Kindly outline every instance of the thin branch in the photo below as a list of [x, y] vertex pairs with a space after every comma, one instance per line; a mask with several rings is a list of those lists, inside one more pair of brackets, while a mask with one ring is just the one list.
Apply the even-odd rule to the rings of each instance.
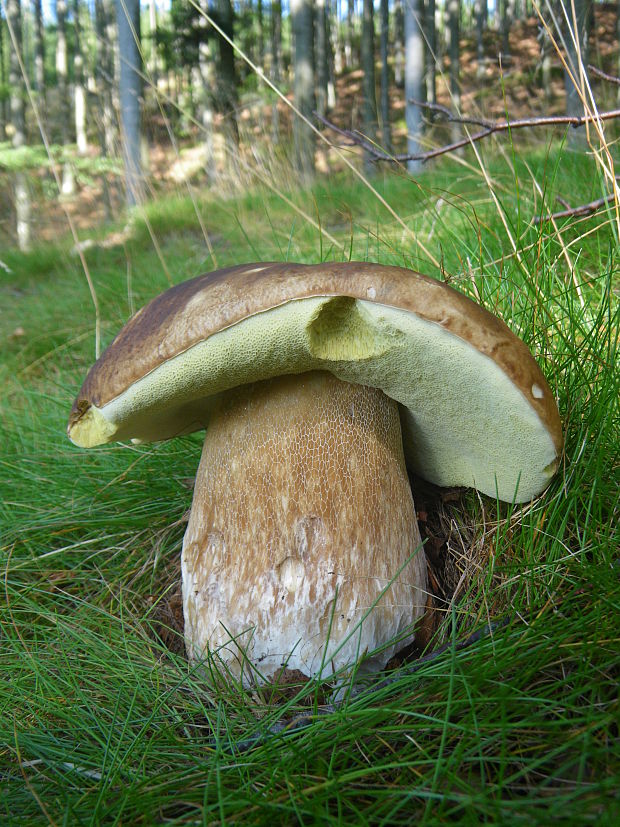
[[543, 222], [572, 217], [576, 217], [585, 216], [595, 212], [609, 202], [613, 200], [615, 196], [612, 192], [606, 196], [573, 208], [568, 208], [562, 211], [551, 214], [534, 216], [532, 220], [535, 225], [539, 224]]
[[359, 145], [365, 148], [367, 143], [364, 137], [358, 131], [351, 131], [337, 126], [320, 114], [315, 110], [313, 110], [314, 117], [325, 126], [343, 137], [348, 139], [348, 145]]
[[[406, 162], [412, 160], [424, 162], [475, 143], [495, 133], [545, 126], [567, 126], [578, 128], [596, 121], [606, 121], [620, 118], [620, 108], [595, 114], [580, 116], [553, 116], [528, 118], [511, 121], [486, 122], [465, 118], [450, 114], [449, 120], [454, 123], [483, 125], [483, 129], [478, 132], [451, 143], [423, 153], [391, 155], [384, 152], [369, 142], [357, 132], [342, 129], [321, 116], [315, 115], [324, 125], [347, 138], [352, 143], [361, 147], [377, 161]], [[436, 105], [416, 103], [419, 105], [437, 111]], [[449, 112], [441, 106], [438, 111]]]
[[588, 69], [592, 75], [596, 76], [613, 84], [620, 85], [620, 77], [610, 75], [606, 73], [594, 66], [589, 64]]
[[416, 106], [441, 114], [447, 122], [471, 125], [476, 125], [487, 129], [495, 127], [495, 122], [483, 119], [456, 115], [447, 107], [437, 103], [427, 102], [411, 98], [407, 100]]

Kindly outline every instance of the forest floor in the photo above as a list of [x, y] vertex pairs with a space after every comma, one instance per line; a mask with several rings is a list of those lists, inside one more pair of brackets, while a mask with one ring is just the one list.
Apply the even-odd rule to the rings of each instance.
[[[463, 35], [461, 53], [461, 114], [498, 120], [563, 114], [565, 105], [564, 74], [557, 54], [552, 54], [551, 97], [547, 100], [541, 85], [539, 30], [537, 17], [514, 22], [510, 32], [510, 59], [500, 58], [501, 43], [499, 31], [488, 30], [484, 33], [485, 63], [481, 75], [476, 57], [476, 42], [472, 33]], [[273, 105], [255, 92], [243, 94], [238, 114], [242, 139], [238, 157], [231, 166], [216, 122], [217, 195], [235, 195], [262, 181], [261, 176], [270, 178], [272, 184], [285, 190], [296, 185], [290, 178], [291, 163], [285, 146], [291, 142], [285, 138], [279, 151], [274, 150], [271, 135]], [[77, 173], [75, 194], [58, 199], [50, 171], [43, 169], [32, 176], [34, 243], [55, 241], [69, 232], [69, 217], [81, 238], [105, 224], [109, 216], [105, 210], [101, 175]], [[205, 189], [204, 154], [198, 129], [186, 121], [184, 136], [175, 147], [171, 143], [163, 110], [152, 107], [145, 115], [145, 132], [148, 136], [146, 186], [152, 196], [170, 196], [186, 192], [189, 184]], [[615, 4], [595, 5], [595, 23], [590, 43], [590, 61], [602, 70], [615, 75], [617, 71], [617, 12]], [[336, 82], [336, 105], [329, 115], [331, 122], [344, 129], [359, 129], [362, 70], [341, 73]], [[15, 244], [12, 197], [9, 176], [0, 176], [0, 240], [3, 246]], [[395, 152], [406, 150], [403, 91], [392, 84], [390, 95], [392, 138]], [[318, 174], [332, 174], [342, 169], [342, 155], [320, 144], [317, 151]], [[450, 141], [450, 125], [438, 118], [427, 125], [424, 141], [428, 148], [439, 146]], [[595, 78], [592, 83], [600, 109], [615, 107], [616, 87]], [[124, 205], [121, 177], [107, 176], [113, 214], [120, 217]], [[451, 108], [448, 85], [448, 57], [437, 80], [438, 104]], [[278, 105], [279, 134], [290, 135], [290, 110], [281, 100]], [[530, 131], [530, 140], [548, 139], [548, 130], [540, 130], [536, 136]], [[358, 164], [360, 149], [348, 147], [347, 154]], [[336, 146], [342, 139], [328, 131], [324, 132]], [[110, 244], [123, 240], [123, 233], [109, 237]], [[94, 159], [99, 152], [93, 145], [91, 153]]]
[[[486, 153], [484, 170], [445, 159], [415, 181], [397, 173], [384, 175], [380, 192], [396, 214], [391, 216], [364, 183], [341, 175], [286, 197], [263, 190], [194, 205], [176, 194], [147, 205], [125, 234], [84, 250], [94, 290], [89, 292], [81, 262], [62, 245], [42, 245], [27, 256], [5, 248], [0, 256], [11, 270], [0, 269], [0, 419], [3, 436], [0, 446], [0, 644], [0, 824], [262, 824], [391, 825], [456, 823], [549, 824], [559, 812], [566, 824], [619, 823], [618, 678], [620, 674], [617, 469], [617, 306], [611, 289], [619, 273], [614, 209], [540, 228], [527, 218], [551, 205], [557, 190], [587, 202], [601, 189], [595, 157], [553, 145], [543, 152], [515, 143], [513, 155]], [[200, 434], [143, 446], [116, 443], [86, 452], [72, 445], [64, 432], [71, 402], [95, 357], [96, 330], [104, 348], [132, 312], [170, 285], [212, 268], [252, 261], [347, 259], [405, 265], [442, 277], [501, 317], [529, 346], [547, 377], [561, 412], [565, 441], [561, 468], [547, 490], [533, 502], [514, 508], [470, 491], [414, 489], [439, 627], [427, 658], [393, 662], [388, 683], [370, 683], [330, 711], [331, 679], [251, 690], [228, 681], [215, 658], [200, 669], [190, 668], [184, 653], [179, 598], [179, 554], [200, 452]], [[212, 255], [199, 231], [197, 213], [211, 232]], [[442, 263], [434, 269], [423, 245]]]
[[[323, 824], [327, 825], [550, 824], [558, 812], [567, 825], [620, 823], [620, 755], [618, 733], [619, 504], [617, 483], [619, 279], [617, 203], [587, 215], [537, 222], [531, 217], [551, 213], [560, 194], [585, 204], [606, 192], [606, 154], [572, 150], [559, 130], [501, 136], [460, 157], [442, 157], [413, 178], [398, 168], [383, 169], [368, 183], [346, 168], [334, 149], [318, 159], [337, 174], [319, 174], [313, 188], [300, 189], [284, 148], [269, 146], [270, 106], [248, 93], [242, 121], [244, 152], [231, 167], [246, 186], [240, 193], [226, 168], [208, 193], [191, 129], [177, 155], [154, 127], [150, 176], [156, 196], [126, 221], [118, 188], [116, 222], [106, 223], [98, 181], [81, 179], [77, 196], [58, 202], [49, 173], [38, 179], [37, 240], [44, 242], [25, 255], [9, 243], [10, 209], [0, 230], [0, 652], [0, 824], [16, 824]], [[565, 439], [561, 465], [545, 493], [519, 507], [464, 489], [436, 489], [413, 480], [418, 521], [424, 538], [437, 628], [426, 657], [415, 651], [391, 663], [390, 680], [357, 685], [318, 678], [285, 687], [245, 688], [229, 680], [216, 656], [190, 668], [184, 650], [179, 597], [180, 554], [201, 447], [200, 433], [156, 444], [109, 444], [87, 452], [69, 443], [65, 429], [72, 400], [95, 358], [136, 310], [169, 286], [210, 270], [250, 261], [347, 260], [406, 266], [444, 280], [498, 316], [526, 343], [546, 376], [559, 407]], [[465, 111], [490, 117], [542, 114], [544, 103], [536, 90], [533, 31], [531, 63], [513, 61], [500, 89], [499, 67], [489, 62], [484, 90], [473, 81], [476, 66], [464, 43], [464, 73], [479, 93], [464, 91]], [[339, 79], [340, 106], [332, 116], [348, 128], [359, 96], [359, 72]], [[83, 257], [73, 256], [66, 215], [76, 223]], [[402, 112], [394, 95], [394, 132], [402, 142]], [[555, 107], [563, 109], [561, 72], [555, 67]], [[608, 14], [605, 27], [610, 47], [616, 19]], [[428, 141], [442, 144], [441, 126], [434, 126]], [[600, 65], [613, 73], [610, 50]]]

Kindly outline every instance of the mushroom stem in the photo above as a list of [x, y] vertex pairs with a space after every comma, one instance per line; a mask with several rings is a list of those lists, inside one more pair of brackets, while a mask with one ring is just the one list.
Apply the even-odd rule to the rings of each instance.
[[224, 395], [210, 422], [197, 475], [192, 509], [182, 551], [183, 596], [186, 645], [191, 660], [215, 651], [233, 673], [247, 680], [267, 679], [284, 665], [305, 674], [326, 676], [367, 656], [361, 667], [367, 672], [381, 668], [397, 649], [412, 641], [415, 621], [423, 614], [426, 603], [426, 565], [403, 455], [398, 405], [378, 389], [346, 383], [327, 373], [317, 372], [285, 376], [236, 389]]

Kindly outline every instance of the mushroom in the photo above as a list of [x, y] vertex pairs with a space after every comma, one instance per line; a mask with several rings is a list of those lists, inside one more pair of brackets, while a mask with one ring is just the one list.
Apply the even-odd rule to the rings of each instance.
[[267, 680], [283, 667], [310, 675], [328, 675], [356, 664], [364, 671], [381, 669], [398, 648], [412, 641], [427, 604], [426, 565], [406, 468], [438, 486], [471, 486], [492, 497], [511, 502], [529, 501], [547, 486], [556, 469], [562, 445], [561, 423], [552, 392], [526, 345], [498, 318], [444, 283], [403, 268], [367, 263], [348, 262], [319, 264], [257, 263], [216, 271], [172, 287], [145, 306], [125, 326], [89, 372], [71, 411], [68, 432], [72, 442], [85, 448], [115, 440], [161, 440], [207, 428], [182, 555], [183, 598], [186, 648], [192, 661], [215, 651], [232, 673], [247, 680]]

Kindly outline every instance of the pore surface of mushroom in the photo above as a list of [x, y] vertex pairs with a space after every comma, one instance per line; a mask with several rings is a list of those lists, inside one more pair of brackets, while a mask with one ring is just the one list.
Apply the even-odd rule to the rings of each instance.
[[118, 439], [157, 440], [208, 428], [182, 557], [186, 644], [192, 659], [215, 649], [233, 672], [269, 676], [284, 664], [309, 674], [328, 673], [383, 647], [366, 665], [379, 669], [392, 653], [395, 634], [408, 643], [425, 604], [426, 570], [404, 465], [435, 484], [470, 486], [502, 500], [523, 502], [542, 492], [556, 469], [562, 443], [559, 415], [549, 387], [527, 347], [499, 319], [447, 285], [403, 268], [351, 262], [315, 265], [253, 264], [218, 271], [173, 287], [150, 302], [130, 320], [88, 374], [70, 415], [69, 435], [76, 444], [86, 447]]

